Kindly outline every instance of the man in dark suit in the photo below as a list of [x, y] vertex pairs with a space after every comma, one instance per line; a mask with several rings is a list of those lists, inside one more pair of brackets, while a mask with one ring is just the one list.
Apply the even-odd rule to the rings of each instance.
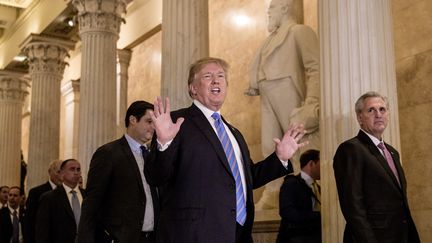
[[69, 159], [62, 162], [60, 172], [63, 184], [58, 186], [53, 190], [47, 192], [42, 195], [40, 201], [36, 219], [35, 242], [38, 243], [75, 243], [75, 241], [80, 214], [80, 210], [84, 192], [78, 187], [78, 183], [81, 176], [81, 172], [80, 163], [74, 159]]
[[61, 184], [60, 171], [60, 166], [62, 162], [61, 160], [55, 160], [50, 163], [48, 170], [49, 180], [45, 183], [30, 189], [26, 203], [26, 216], [24, 221], [26, 226], [25, 234], [27, 243], [35, 243], [35, 226], [37, 210], [38, 210], [40, 196], [44, 193], [50, 191], [54, 189]]
[[[320, 200], [319, 196], [320, 194], [319, 186], [315, 181], [320, 179], [320, 159], [318, 150], [306, 150], [300, 157], [300, 164], [301, 170], [298, 175], [291, 174], [286, 176], [280, 190], [279, 205], [281, 220], [277, 243], [321, 243], [321, 229]], [[314, 193], [314, 188], [318, 191]]]
[[5, 185], [0, 187], [0, 209], [4, 207], [7, 207], [8, 196], [9, 192], [9, 187]]
[[78, 231], [77, 242], [82, 243], [102, 242], [131, 243], [153, 242], [155, 226], [158, 218], [159, 204], [156, 188], [149, 186], [144, 175], [144, 163], [146, 163], [147, 149], [144, 145], [153, 137], [154, 127], [149, 112], [153, 110], [153, 105], [144, 101], [136, 101], [129, 106], [125, 117], [126, 133], [123, 137], [100, 147], [94, 154], [91, 161], [86, 188], [86, 196], [83, 202], [81, 219]]
[[25, 216], [24, 208], [20, 207], [20, 204], [22, 197], [24, 194], [20, 187], [14, 186], [10, 188], [8, 198], [8, 206], [0, 209], [0, 243], [15, 243], [26, 242], [23, 234], [25, 227], [23, 224], [23, 219]]
[[303, 126], [291, 126], [282, 139], [275, 138], [276, 151], [263, 161], [255, 164], [252, 162], [246, 142], [240, 132], [220, 117], [219, 112], [226, 96], [228, 64], [223, 60], [216, 58], [203, 58], [191, 66], [188, 82], [190, 95], [194, 100], [192, 106], [170, 113], [169, 98], [165, 100], [165, 104], [159, 96], [155, 102], [155, 108], [152, 118], [155, 125], [156, 135], [152, 143], [150, 158], [145, 167], [146, 176], [151, 185], [162, 186], [161, 201], [161, 213], [156, 238], [157, 243], [217, 243], [252, 242], [251, 231], [254, 218], [253, 189], [259, 187], [272, 180], [292, 172], [292, 166], [288, 159], [305, 143], [297, 144], [304, 134]]
[[419, 237], [410, 212], [406, 192], [406, 179], [400, 161], [398, 152], [391, 146], [383, 141], [382, 135], [387, 125], [389, 115], [387, 98], [375, 92], [369, 92], [362, 95], [355, 104], [357, 119], [361, 129], [356, 137], [342, 143], [338, 148], [334, 157], [334, 169], [341, 209], [346, 221], [344, 236], [344, 243], [359, 242], [378, 243], [420, 243]]

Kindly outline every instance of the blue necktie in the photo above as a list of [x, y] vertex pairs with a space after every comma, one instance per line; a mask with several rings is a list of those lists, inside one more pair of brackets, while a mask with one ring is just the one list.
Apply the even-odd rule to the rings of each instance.
[[238, 165], [235, 156], [234, 152], [233, 147], [224, 126], [219, 113], [212, 113], [212, 117], [215, 121], [215, 125], [219, 139], [220, 140], [228, 160], [236, 185], [236, 220], [240, 225], [244, 225], [246, 218], [246, 206], [241, 178]]

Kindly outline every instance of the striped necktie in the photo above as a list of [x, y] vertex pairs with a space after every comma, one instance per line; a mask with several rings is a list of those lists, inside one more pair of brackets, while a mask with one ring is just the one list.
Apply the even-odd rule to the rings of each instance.
[[238, 164], [236, 160], [233, 147], [224, 126], [219, 113], [214, 112], [211, 117], [215, 120], [215, 125], [219, 139], [220, 140], [228, 160], [231, 171], [235, 180], [236, 186], [236, 220], [240, 225], [244, 225], [246, 218], [246, 206], [242, 183], [240, 174]]

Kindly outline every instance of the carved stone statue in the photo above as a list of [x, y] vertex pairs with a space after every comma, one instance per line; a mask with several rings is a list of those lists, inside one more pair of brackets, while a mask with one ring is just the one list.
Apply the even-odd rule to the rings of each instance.
[[[250, 86], [245, 95], [261, 95], [262, 131], [262, 148], [263, 156], [267, 156], [274, 151], [274, 143], [272, 139], [276, 137], [280, 138], [286, 130], [290, 123], [303, 123], [308, 133], [304, 138], [309, 140], [310, 144], [297, 154], [311, 148], [319, 149], [319, 96], [320, 92], [319, 83], [319, 44], [315, 32], [308, 26], [297, 24], [296, 12], [297, 0], [272, 0], [268, 10], [268, 30], [270, 34], [256, 54], [250, 68]], [[258, 209], [270, 209], [278, 207], [278, 195], [282, 178], [266, 185], [262, 197], [255, 207]], [[294, 163], [297, 168], [299, 163]]]

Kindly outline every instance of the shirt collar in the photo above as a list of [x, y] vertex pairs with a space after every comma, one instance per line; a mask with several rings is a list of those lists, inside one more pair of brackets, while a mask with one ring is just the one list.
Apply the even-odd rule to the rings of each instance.
[[378, 146], [379, 143], [384, 143], [383, 140], [380, 140], [374, 136], [366, 132], [365, 130], [361, 129], [372, 141], [375, 145], [376, 146]]
[[309, 175], [303, 171], [300, 171], [301, 178], [305, 180], [306, 184], [309, 186], [311, 186], [314, 181], [314, 179]]
[[17, 215], [19, 215], [19, 208], [21, 207], [17, 207], [16, 209], [11, 208], [8, 204], [8, 206], [11, 216], [13, 213], [15, 209], [17, 213]]
[[79, 191], [78, 185], [74, 188], [70, 188], [70, 187], [63, 183], [63, 186], [67, 194], [68, 194], [73, 190], [77, 192]]
[[[129, 146], [133, 152], [141, 151], [140, 147], [143, 146], [143, 145], [138, 142], [130, 136], [127, 134], [125, 134], [125, 137], [129, 145]], [[148, 147], [145, 145], [144, 145], [144, 146]]]
[[48, 181], [52, 189], [56, 189], [57, 185], [51, 181], [51, 179], [48, 180]]
[[[214, 111], [209, 109], [202, 104], [202, 103], [195, 99], [194, 98], [193, 102], [203, 113], [208, 120], [212, 121], [214, 119], [211, 116], [211, 115], [216, 112]], [[216, 111], [218, 113], [220, 114], [220, 111]]]

